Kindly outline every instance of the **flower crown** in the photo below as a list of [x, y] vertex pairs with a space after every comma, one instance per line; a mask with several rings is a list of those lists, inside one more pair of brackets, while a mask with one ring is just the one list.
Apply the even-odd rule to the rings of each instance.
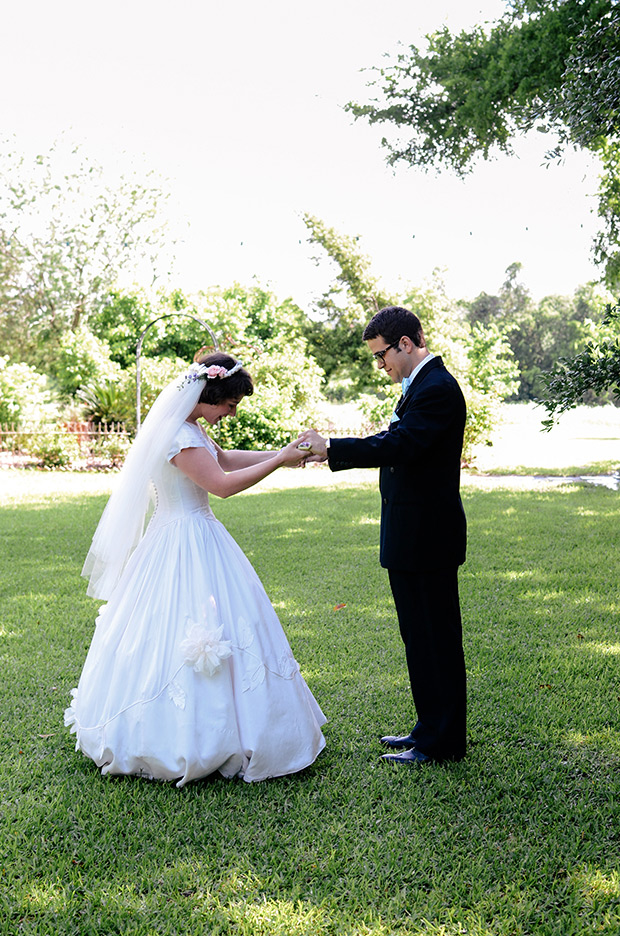
[[229, 377], [239, 371], [243, 366], [242, 362], [237, 362], [232, 368], [228, 369], [219, 365], [208, 365], [210, 366], [200, 365], [202, 367], [207, 367], [203, 375], [201, 375], [204, 379], [212, 379]]
[[223, 379], [231, 376], [238, 372], [243, 366], [242, 362], [237, 362], [232, 368], [228, 369], [220, 365], [213, 364], [209, 365], [195, 363], [190, 366], [184, 376], [180, 386], [183, 386], [188, 383], [200, 380]]

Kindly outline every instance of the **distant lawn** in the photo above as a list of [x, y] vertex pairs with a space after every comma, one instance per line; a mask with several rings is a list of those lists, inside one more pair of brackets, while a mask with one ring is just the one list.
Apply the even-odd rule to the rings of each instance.
[[279, 613], [305, 677], [328, 717], [326, 750], [305, 773], [256, 785], [211, 778], [178, 790], [170, 784], [101, 776], [62, 726], [62, 714], [79, 676], [92, 631], [97, 603], [87, 598], [79, 571], [105, 500], [83, 477], [36, 474], [32, 490], [0, 505], [0, 712], [0, 934], [187, 936], [230, 934], [242, 936], [465, 936], [618, 936], [620, 927], [620, 495], [605, 489], [569, 485], [551, 490], [463, 490], [469, 522], [469, 557], [461, 576], [470, 705], [468, 758], [461, 764], [410, 770], [379, 763], [381, 733], [409, 730], [413, 717], [405, 666], [385, 572], [378, 566], [378, 497], [374, 483], [256, 491], [224, 502], [214, 500], [214, 510], [252, 560]]
[[492, 446], [479, 445], [475, 451], [475, 464], [479, 470], [492, 473], [576, 475], [585, 474], [611, 474], [620, 469], [620, 409], [610, 404], [598, 407], [579, 406], [563, 414], [550, 432], [542, 431], [542, 421], [547, 414], [543, 408], [532, 403], [503, 404], [492, 438]]
[[[493, 476], [503, 476], [510, 474], [524, 477], [525, 476], [572, 477], [604, 475], [613, 475], [619, 471], [620, 455], [619, 459], [591, 462], [584, 464], [575, 464], [558, 467], [527, 465], [506, 466], [494, 468], [487, 468], [483, 473]], [[474, 476], [478, 473], [474, 465], [472, 472]]]

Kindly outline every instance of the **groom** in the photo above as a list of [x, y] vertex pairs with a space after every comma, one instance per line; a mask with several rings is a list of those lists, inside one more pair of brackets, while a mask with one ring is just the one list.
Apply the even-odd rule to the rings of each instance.
[[417, 765], [425, 762], [463, 759], [466, 749], [466, 683], [458, 587], [458, 566], [466, 560], [466, 521], [459, 492], [461, 454], [466, 413], [465, 402], [459, 386], [439, 357], [429, 353], [418, 317], [401, 307], [387, 307], [375, 314], [362, 334], [380, 369], [384, 369], [394, 383], [401, 382], [403, 393], [387, 430], [366, 438], [325, 439], [312, 429], [302, 435], [312, 445], [309, 460], [327, 461], [332, 471], [358, 467], [380, 467], [381, 516], [380, 563], [387, 569], [405, 650], [417, 721], [409, 735], [384, 737], [380, 740], [389, 751], [381, 758], [398, 764]]

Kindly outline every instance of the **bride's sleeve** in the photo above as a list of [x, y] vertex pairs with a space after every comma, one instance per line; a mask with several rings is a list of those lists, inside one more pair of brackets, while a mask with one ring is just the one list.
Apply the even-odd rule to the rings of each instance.
[[201, 440], [196, 436], [196, 430], [185, 422], [178, 430], [167, 454], [167, 460], [169, 461], [181, 452], [183, 449], [200, 447]]

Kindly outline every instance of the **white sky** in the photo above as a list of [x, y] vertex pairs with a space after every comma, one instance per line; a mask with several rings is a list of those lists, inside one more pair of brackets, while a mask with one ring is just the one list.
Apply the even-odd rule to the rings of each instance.
[[189, 290], [238, 282], [270, 285], [281, 299], [290, 295], [304, 306], [328, 284], [330, 267], [316, 268], [301, 215], [308, 211], [345, 234], [360, 236], [360, 248], [372, 258], [374, 271], [387, 285], [422, 284], [440, 267], [450, 296], [464, 298], [497, 290], [511, 261], [523, 262], [523, 280], [536, 298], [555, 292], [567, 294], [599, 274], [591, 262], [591, 241], [596, 228], [597, 163], [583, 154], [571, 154], [563, 166], [541, 167], [549, 140], [537, 133], [519, 145], [519, 156], [482, 164], [463, 182], [447, 171], [438, 176], [415, 169], [388, 169], [379, 142], [383, 131], [353, 120], [342, 109], [347, 100], [366, 100], [364, 67], [381, 64], [382, 55], [398, 44], [421, 44], [426, 33], [447, 24], [452, 30], [497, 18], [507, 7], [502, 0], [318, 0], [301, 4], [283, 0], [143, 0], [0, 0], [4, 36], [0, 61], [0, 135], [14, 134], [25, 149], [46, 150], [63, 131], [111, 171], [143, 165], [165, 176], [172, 195], [167, 210], [181, 235], [173, 284]]

